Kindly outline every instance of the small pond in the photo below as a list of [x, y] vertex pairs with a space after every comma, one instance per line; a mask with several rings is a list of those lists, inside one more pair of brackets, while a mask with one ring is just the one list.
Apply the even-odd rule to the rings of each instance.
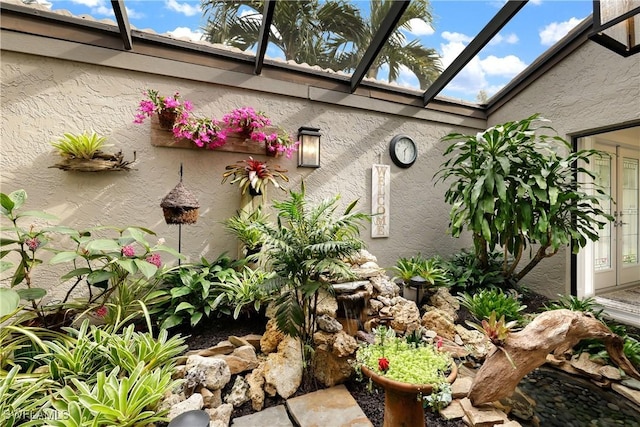
[[536, 402], [534, 410], [535, 416], [539, 419], [539, 423], [534, 423], [530, 421], [521, 422], [522, 426], [560, 427], [612, 427], [616, 426], [635, 427], [640, 427], [640, 408], [614, 391], [602, 389], [585, 379], [572, 376], [557, 370], [543, 367], [535, 370], [528, 375], [520, 382], [519, 386], [522, 391]]

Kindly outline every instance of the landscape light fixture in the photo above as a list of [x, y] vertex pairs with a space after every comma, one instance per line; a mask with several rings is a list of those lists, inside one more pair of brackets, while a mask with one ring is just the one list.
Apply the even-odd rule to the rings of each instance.
[[320, 167], [320, 142], [321, 136], [319, 128], [305, 127], [300, 127], [298, 131], [298, 139], [300, 143], [298, 150], [298, 166], [301, 167], [316, 168]]
[[593, 30], [590, 39], [611, 50], [625, 57], [630, 56], [640, 51], [640, 0], [595, 0], [593, 3]]

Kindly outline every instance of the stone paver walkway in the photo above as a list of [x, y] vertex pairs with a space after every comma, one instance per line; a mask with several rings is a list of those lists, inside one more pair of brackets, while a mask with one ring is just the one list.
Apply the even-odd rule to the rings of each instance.
[[330, 388], [321, 390], [287, 400], [286, 404], [287, 408], [282, 405], [275, 407], [268, 408], [260, 412], [237, 418], [232, 420], [231, 427], [255, 427], [259, 426], [280, 427], [372, 427], [372, 423], [367, 418], [355, 400], [343, 384]]

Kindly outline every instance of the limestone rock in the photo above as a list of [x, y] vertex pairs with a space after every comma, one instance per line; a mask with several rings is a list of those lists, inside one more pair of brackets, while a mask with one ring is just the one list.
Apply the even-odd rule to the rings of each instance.
[[252, 408], [256, 411], [262, 411], [264, 404], [265, 394], [263, 387], [265, 382], [264, 373], [264, 363], [261, 363], [259, 366], [246, 376], [246, 380], [249, 387], [248, 394], [249, 397], [252, 402]]
[[457, 318], [457, 313], [460, 308], [460, 305], [457, 299], [450, 294], [449, 289], [443, 287], [439, 287], [433, 295], [429, 298], [429, 302], [432, 307], [439, 309], [447, 313], [454, 322]]
[[269, 354], [265, 364], [264, 372], [265, 384], [265, 392], [273, 396], [275, 392], [285, 399], [289, 397], [297, 390], [300, 385], [302, 380], [303, 366], [301, 346], [299, 341], [287, 335], [278, 346], [278, 352]]
[[234, 351], [235, 346], [231, 342], [227, 341], [220, 341], [217, 345], [201, 350], [197, 350], [196, 354], [201, 356], [206, 357], [223, 354], [229, 354]]
[[434, 309], [427, 312], [423, 315], [421, 323], [425, 328], [436, 331], [439, 336], [452, 340], [455, 338], [456, 330], [453, 320], [446, 311], [438, 309]]
[[317, 380], [326, 386], [331, 387], [335, 385], [340, 384], [347, 380], [353, 374], [354, 370], [350, 362], [350, 359], [336, 356], [334, 353], [322, 350], [323, 349], [316, 349], [313, 359], [314, 374]]
[[400, 333], [410, 333], [420, 327], [420, 315], [419, 310], [415, 303], [404, 299], [404, 302], [393, 305], [390, 310], [390, 314], [393, 318], [390, 323], [391, 328]]
[[166, 409], [170, 409], [174, 406], [181, 402], [186, 400], [186, 396], [183, 392], [177, 393], [172, 393], [171, 391], [167, 391], [164, 395], [162, 400], [158, 406], [158, 412]]
[[384, 306], [384, 304], [380, 301], [377, 299], [370, 299], [369, 302], [369, 306], [372, 312], [375, 313], [379, 312]]
[[197, 355], [193, 355], [188, 358], [186, 366], [188, 371], [194, 370], [203, 372], [205, 380], [204, 385], [211, 390], [221, 389], [230, 381], [231, 373], [226, 361], [218, 358], [208, 357], [204, 357]]
[[619, 381], [620, 381], [622, 377], [619, 369], [610, 365], [606, 365], [601, 367], [598, 372], [605, 378], [610, 380]]
[[392, 281], [385, 275], [381, 274], [370, 278], [370, 281], [373, 286], [374, 293], [382, 296], [392, 298], [398, 295], [400, 291], [400, 287]]
[[226, 403], [221, 405], [216, 408], [206, 410], [210, 418], [213, 422], [217, 421], [222, 423], [222, 425], [227, 426], [229, 425], [234, 406], [228, 403]]
[[[172, 375], [172, 379], [182, 379], [184, 378], [187, 371], [186, 366], [184, 365], [179, 365], [174, 368]], [[186, 358], [185, 361], [186, 363]]]
[[249, 385], [245, 379], [245, 378], [241, 376], [237, 376], [230, 392], [225, 398], [225, 402], [233, 405], [233, 407], [238, 407], [250, 400], [249, 393]]
[[320, 348], [326, 351], [330, 351], [332, 349], [335, 338], [335, 334], [323, 331], [317, 331], [313, 336], [314, 343], [316, 348]]
[[235, 348], [250, 345], [250, 343], [244, 339], [240, 337], [234, 336], [230, 336], [229, 335], [228, 340]]
[[327, 315], [321, 315], [316, 318], [316, 321], [319, 329], [323, 331], [331, 333], [335, 333], [342, 330], [342, 325], [336, 319], [331, 317]]
[[485, 406], [477, 407], [473, 406], [468, 398], [460, 399], [460, 404], [464, 411], [466, 416], [470, 422], [470, 425], [477, 427], [492, 427], [497, 424], [502, 424], [508, 420], [508, 419], [505, 413], [490, 406]]
[[202, 395], [198, 393], [194, 393], [187, 399], [174, 405], [171, 407], [167, 416], [169, 420], [171, 420], [181, 414], [188, 411], [193, 410], [198, 410], [202, 409], [204, 404]]
[[333, 343], [332, 353], [336, 356], [342, 358], [350, 356], [354, 354], [358, 347], [358, 345], [354, 338], [343, 331], [339, 331], [335, 336]]
[[277, 349], [278, 345], [284, 338], [285, 334], [278, 330], [276, 322], [274, 318], [271, 318], [266, 325], [266, 329], [260, 341], [260, 348], [263, 353], [268, 354], [273, 352]]
[[260, 351], [260, 340], [261, 342], [262, 335], [254, 334], [249, 334], [242, 337], [240, 337], [251, 345], [257, 350]]
[[350, 264], [355, 265], [362, 265], [368, 262], [372, 262], [377, 263], [377, 258], [365, 249], [361, 249], [357, 252], [349, 256], [346, 261]]
[[205, 387], [201, 387], [199, 391], [203, 398], [204, 408], [213, 408], [217, 407], [222, 404], [222, 390], [220, 389], [215, 390], [211, 391]]
[[318, 296], [318, 303], [316, 309], [317, 315], [327, 315], [331, 317], [335, 318], [337, 313], [338, 308], [338, 304], [335, 297], [325, 290], [321, 289]]
[[635, 404], [635, 405], [640, 406], [640, 391], [633, 389], [617, 383], [612, 383], [611, 388], [619, 394], [623, 396]]
[[451, 386], [452, 390], [452, 397], [455, 399], [463, 398], [466, 397], [471, 387], [473, 380], [472, 378], [464, 376], [458, 376]]
[[347, 282], [335, 284], [332, 285], [333, 291], [334, 289], [335, 294], [350, 294], [355, 292], [361, 289], [365, 289], [369, 282], [370, 281], [350, 281], [352, 282]]
[[590, 360], [590, 353], [584, 352], [578, 356], [577, 360], [573, 360], [570, 362], [573, 367], [579, 371], [589, 376], [594, 379], [599, 380], [603, 377], [599, 372], [602, 366]]
[[258, 366], [259, 362], [255, 353], [255, 349], [251, 344], [247, 344], [235, 349], [232, 354], [216, 356], [214, 357], [220, 358], [226, 361], [230, 369], [231, 375], [235, 375], [253, 369]]

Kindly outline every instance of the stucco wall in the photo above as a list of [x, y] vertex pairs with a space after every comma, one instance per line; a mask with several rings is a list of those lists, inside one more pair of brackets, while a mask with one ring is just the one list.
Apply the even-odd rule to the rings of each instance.
[[[3, 50], [1, 60], [2, 82], [2, 113], [0, 170], [2, 193], [22, 188], [29, 192], [28, 209], [41, 209], [59, 216], [61, 224], [79, 228], [101, 225], [141, 225], [152, 229], [170, 245], [177, 248], [178, 228], [165, 224], [159, 202], [179, 182], [179, 165], [184, 164], [184, 185], [195, 193], [201, 205], [199, 222], [182, 228], [182, 252], [192, 261], [204, 256], [211, 260], [223, 252], [236, 253], [238, 243], [223, 230], [221, 221], [233, 215], [240, 205], [239, 188], [220, 181], [225, 165], [248, 157], [244, 154], [154, 147], [150, 143], [149, 124], [137, 125], [132, 123], [134, 112], [145, 88], [154, 88], [167, 95], [177, 90], [194, 104], [198, 112], [218, 118], [235, 107], [248, 106], [266, 112], [274, 122], [293, 132], [303, 125], [320, 127], [322, 134], [322, 167], [318, 169], [297, 168], [294, 159], [280, 158], [277, 163], [289, 170], [290, 188], [298, 188], [303, 177], [311, 201], [341, 193], [343, 206], [358, 198], [360, 211], [371, 212], [371, 166], [375, 163], [391, 164], [387, 146], [393, 136], [400, 133], [412, 136], [419, 146], [419, 158], [414, 166], [405, 170], [392, 166], [390, 228], [390, 238], [371, 239], [369, 226], [362, 234], [369, 251], [376, 255], [382, 267], [392, 266], [398, 257], [417, 253], [446, 255], [470, 245], [468, 240], [447, 237], [448, 207], [443, 201], [444, 186], [433, 184], [432, 177], [442, 160], [441, 153], [444, 147], [438, 139], [450, 131], [473, 132], [477, 129], [340, 106], [298, 98], [252, 91], [221, 85], [27, 54]], [[92, 173], [66, 172], [48, 167], [58, 160], [49, 143], [67, 132], [77, 133], [90, 129], [106, 136], [114, 151], [121, 150], [129, 160], [136, 151], [138, 160], [137, 168], [129, 172]], [[57, 275], [65, 269], [41, 269], [53, 272], [41, 281], [62, 291]], [[284, 194], [270, 190], [270, 198], [284, 198]], [[463, 118], [453, 118], [452, 123], [469, 123]], [[358, 96], [341, 94], [340, 99]]]
[[[537, 113], [552, 121], [551, 125], [555, 128], [559, 135], [570, 141], [572, 135], [640, 119], [640, 54], [624, 58], [589, 40], [561, 62], [530, 85], [488, 118], [489, 126], [508, 121], [521, 119]], [[543, 261], [530, 273], [524, 279], [525, 284], [551, 297], [555, 297], [559, 293], [569, 293], [570, 289], [569, 265], [570, 261], [570, 251], [565, 250], [550, 258]]]

